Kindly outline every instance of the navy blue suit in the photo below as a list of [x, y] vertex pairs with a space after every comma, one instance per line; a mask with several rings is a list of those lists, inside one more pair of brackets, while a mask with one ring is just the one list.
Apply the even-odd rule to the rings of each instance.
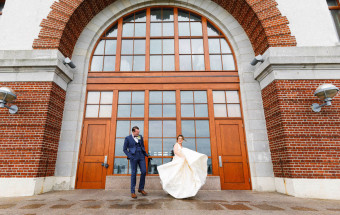
[[139, 186], [139, 190], [144, 190], [146, 171], [146, 167], [145, 156], [149, 157], [145, 150], [143, 138], [140, 134], [138, 137], [138, 144], [135, 140], [132, 136], [133, 135], [130, 135], [125, 138], [123, 150], [126, 155], [127, 155], [127, 159], [130, 160], [131, 172], [131, 193], [135, 193], [136, 180], [137, 166], [138, 165], [141, 171], [141, 174]]

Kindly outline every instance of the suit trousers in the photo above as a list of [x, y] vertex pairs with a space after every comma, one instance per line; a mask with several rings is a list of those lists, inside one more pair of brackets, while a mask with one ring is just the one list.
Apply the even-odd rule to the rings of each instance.
[[131, 193], [135, 193], [136, 179], [137, 169], [137, 165], [139, 166], [141, 173], [139, 186], [139, 190], [144, 190], [145, 181], [146, 173], [146, 166], [145, 157], [141, 150], [138, 150], [137, 148], [135, 155], [130, 159], [131, 173]]

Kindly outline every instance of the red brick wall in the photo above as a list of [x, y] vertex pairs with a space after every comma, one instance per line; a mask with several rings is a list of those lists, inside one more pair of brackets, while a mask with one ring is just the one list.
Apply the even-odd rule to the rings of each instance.
[[[287, 46], [296, 46], [296, 41], [294, 36], [292, 36], [288, 25], [288, 19], [280, 14], [275, 0], [213, 0], [235, 17], [247, 34], [250, 40], [256, 55], [264, 53], [268, 47]], [[33, 49], [58, 49], [66, 56], [72, 57], [73, 50], [78, 38], [85, 27], [91, 20], [97, 14], [106, 7], [116, 0], [61, 0], [53, 2], [52, 9], [47, 18], [42, 21], [40, 25], [42, 27], [40, 32], [38, 38], [34, 40]]]
[[317, 103], [322, 104], [313, 94], [317, 87], [324, 83], [330, 83], [340, 88], [340, 80], [276, 80], [262, 90], [262, 95], [269, 140], [274, 170], [275, 177], [300, 178], [340, 178], [340, 97], [339, 95], [334, 98], [331, 106], [322, 108], [321, 112], [317, 113], [311, 110], [311, 103]]
[[16, 93], [18, 98], [14, 105], [18, 105], [19, 111], [15, 114], [9, 114], [8, 109], [4, 108], [0, 108], [0, 177], [34, 177], [53, 176], [55, 168], [64, 106], [66, 92], [54, 83], [50, 82], [0, 82], [0, 87], [4, 86], [12, 88]]

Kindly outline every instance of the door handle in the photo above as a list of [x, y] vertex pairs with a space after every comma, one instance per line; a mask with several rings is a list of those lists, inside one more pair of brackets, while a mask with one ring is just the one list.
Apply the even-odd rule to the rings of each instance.
[[222, 159], [220, 155], [219, 158], [219, 167], [222, 167]]
[[104, 162], [100, 165], [103, 166], [106, 168], [110, 167], [109, 166], [109, 164], [107, 162], [107, 156], [104, 157]]

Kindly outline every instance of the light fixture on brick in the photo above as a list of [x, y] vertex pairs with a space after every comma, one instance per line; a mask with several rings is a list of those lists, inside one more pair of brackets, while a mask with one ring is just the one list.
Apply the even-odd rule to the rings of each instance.
[[331, 106], [331, 102], [333, 97], [336, 96], [339, 90], [340, 89], [331, 84], [322, 84], [324, 85], [320, 85], [316, 90], [314, 94], [315, 97], [316, 95], [319, 99], [324, 101], [325, 103], [321, 105], [314, 103], [312, 105], [312, 110], [315, 112], [319, 112], [321, 111], [321, 107], [326, 106]]
[[15, 93], [11, 88], [5, 87], [1, 87], [0, 90], [0, 108], [1, 108], [5, 107], [9, 109], [9, 111], [11, 114], [15, 114], [18, 110], [18, 107], [15, 105], [8, 106], [7, 103], [10, 103], [14, 101], [17, 97]]

